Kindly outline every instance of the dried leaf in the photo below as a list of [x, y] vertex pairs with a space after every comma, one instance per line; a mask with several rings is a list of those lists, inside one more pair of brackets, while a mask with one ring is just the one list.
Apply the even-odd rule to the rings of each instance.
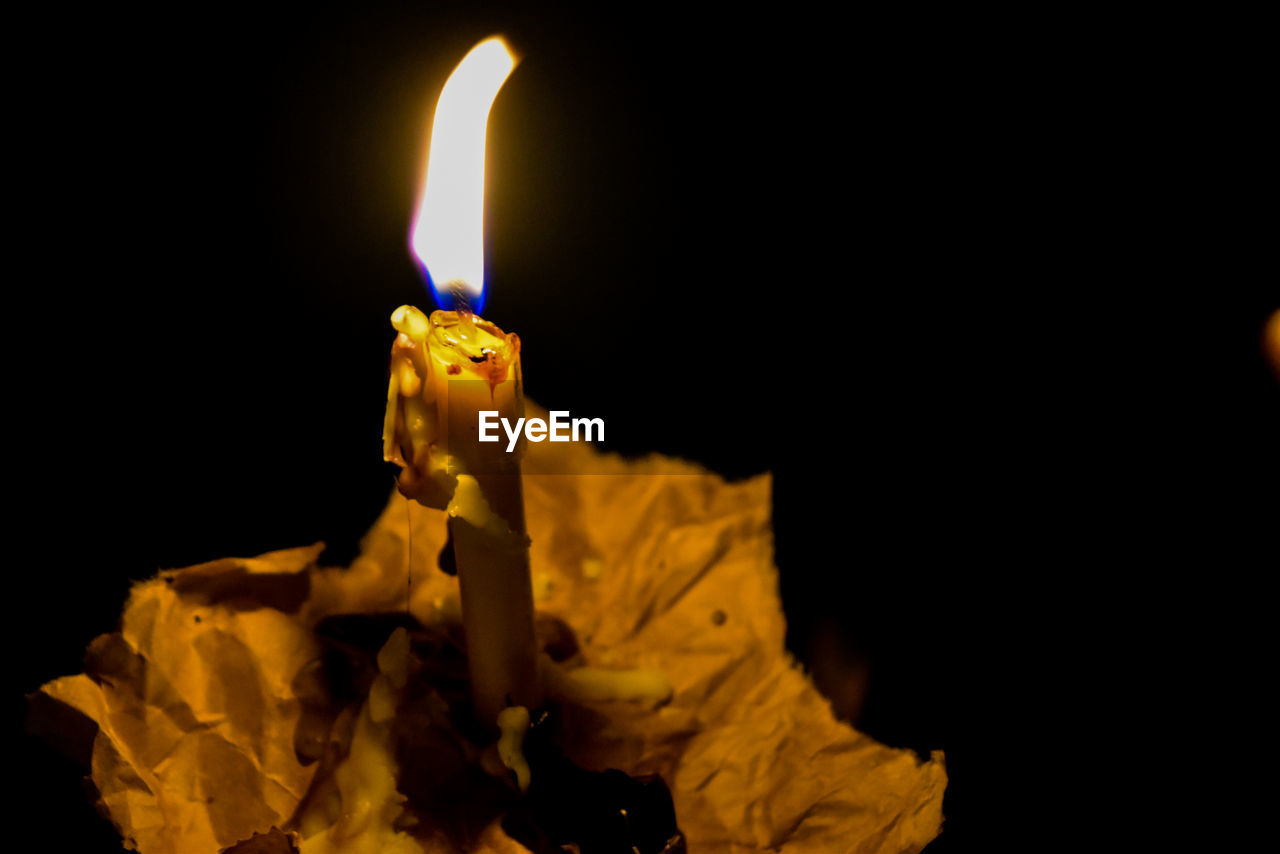
[[[786, 652], [772, 547], [768, 476], [731, 484], [689, 463], [653, 456], [636, 462], [599, 454], [578, 444], [531, 444], [524, 487], [538, 610], [572, 629], [574, 659], [597, 667], [660, 669], [674, 686], [673, 699], [657, 711], [608, 700], [564, 710], [565, 752], [588, 769], [619, 768], [631, 774], [660, 773], [668, 782], [691, 850], [702, 852], [788, 851], [915, 852], [938, 834], [946, 775], [941, 752], [927, 761], [881, 744], [835, 720], [827, 703]], [[212, 853], [289, 824], [318, 767], [300, 763], [293, 742], [303, 714], [299, 677], [321, 654], [313, 629], [326, 616], [405, 610], [407, 568], [413, 568], [409, 610], [427, 626], [457, 621], [457, 580], [435, 568], [445, 537], [444, 515], [395, 496], [365, 538], [361, 555], [350, 568], [316, 568], [320, 546], [215, 562], [160, 576], [135, 588], [125, 609], [122, 632], [95, 640], [87, 673], [54, 681], [43, 687], [44, 700], [95, 722], [92, 774], [109, 816], [142, 854]], [[482, 834], [481, 851], [522, 851], [493, 824]]]

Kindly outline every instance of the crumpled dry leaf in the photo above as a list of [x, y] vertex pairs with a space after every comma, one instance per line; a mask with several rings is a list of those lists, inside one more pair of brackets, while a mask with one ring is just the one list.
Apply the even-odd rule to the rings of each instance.
[[[829, 705], [784, 650], [784, 625], [772, 556], [768, 476], [731, 484], [689, 463], [653, 456], [636, 462], [599, 454], [579, 444], [531, 444], [526, 462], [526, 500], [536, 606], [572, 627], [587, 663], [595, 666], [660, 668], [676, 688], [671, 702], [655, 710], [612, 701], [565, 710], [573, 736], [565, 752], [586, 768], [662, 774], [670, 785], [678, 819], [694, 852], [788, 851], [915, 852], [938, 834], [946, 776], [941, 752], [928, 761], [882, 745], [834, 719]], [[429, 625], [457, 619], [457, 580], [435, 569], [445, 534], [444, 515], [394, 496], [364, 540], [362, 553], [350, 568], [316, 568], [320, 545], [166, 572], [133, 588], [119, 632], [93, 641], [84, 674], [55, 680], [41, 688], [47, 721], [73, 708], [99, 727], [92, 741], [92, 773], [103, 807], [130, 845], [144, 854], [212, 853], [289, 823], [317, 768], [299, 763], [293, 741], [302, 711], [295, 680], [320, 653], [312, 628], [328, 615], [405, 610]], [[523, 851], [495, 825], [486, 832], [483, 851]], [[405, 566], [413, 569], [409, 594]]]

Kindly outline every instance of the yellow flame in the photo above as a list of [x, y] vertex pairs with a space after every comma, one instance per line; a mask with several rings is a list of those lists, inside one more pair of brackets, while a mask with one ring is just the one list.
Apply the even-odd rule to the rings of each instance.
[[427, 269], [438, 292], [461, 286], [471, 298], [480, 298], [484, 287], [483, 218], [485, 138], [489, 111], [496, 95], [516, 64], [516, 58], [501, 37], [492, 37], [476, 45], [458, 65], [444, 86], [435, 110], [424, 189], [411, 238], [411, 248]]

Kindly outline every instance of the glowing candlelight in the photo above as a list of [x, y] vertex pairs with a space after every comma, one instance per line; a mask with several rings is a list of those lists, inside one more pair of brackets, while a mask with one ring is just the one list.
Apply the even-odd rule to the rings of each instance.
[[459, 290], [468, 298], [472, 311], [480, 313], [484, 290], [483, 220], [485, 147], [488, 115], [495, 97], [517, 62], [502, 38], [492, 37], [475, 46], [453, 72], [442, 91], [435, 111], [424, 186], [411, 236], [411, 250], [428, 272], [438, 305], [450, 307], [452, 291]]

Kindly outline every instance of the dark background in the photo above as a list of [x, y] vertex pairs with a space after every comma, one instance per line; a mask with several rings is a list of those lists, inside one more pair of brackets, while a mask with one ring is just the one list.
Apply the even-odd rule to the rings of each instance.
[[[1081, 254], [1113, 234], [1076, 215], [1114, 115], [1080, 110], [1077, 73], [1040, 64], [1047, 37], [1035, 25], [1011, 42], [978, 17], [726, 15], [647, 7], [634, 13], [370, 4], [354, 9], [121, 11], [23, 21], [13, 31], [32, 51], [12, 107], [19, 151], [9, 168], [24, 221], [16, 249], [33, 263], [11, 322], [33, 338], [18, 360], [9, 416], [26, 440], [9, 451], [24, 476], [20, 534], [33, 548], [11, 576], [24, 639], [12, 641], [20, 691], [79, 670], [86, 643], [114, 627], [130, 583], [163, 568], [326, 540], [329, 562], [347, 562], [392, 489], [393, 469], [379, 458], [392, 308], [432, 303], [405, 249], [431, 108], [447, 73], [477, 40], [504, 33], [523, 60], [498, 97], [489, 125], [487, 317], [522, 336], [527, 394], [543, 405], [606, 418], [609, 449], [692, 458], [731, 478], [773, 472], [777, 560], [793, 649], [845, 717], [886, 744], [948, 753], [947, 830], [930, 852], [962, 851], [989, 841], [1005, 798], [980, 784], [1027, 746], [987, 738], [1023, 709], [997, 703], [991, 682], [1022, 686], [1040, 666], [1022, 629], [1055, 614], [1072, 583], [1062, 572], [1092, 514], [1057, 505], [1095, 419], [1057, 398], [1051, 371], [1071, 353], [1061, 314], [1106, 292]], [[115, 836], [82, 799], [76, 769], [30, 739], [19, 754], [28, 826], [57, 826], [65, 850], [114, 850]], [[1251, 372], [1240, 382], [1254, 424], [1277, 424], [1274, 389], [1253, 343], [1271, 302], [1259, 300], [1240, 329]]]

